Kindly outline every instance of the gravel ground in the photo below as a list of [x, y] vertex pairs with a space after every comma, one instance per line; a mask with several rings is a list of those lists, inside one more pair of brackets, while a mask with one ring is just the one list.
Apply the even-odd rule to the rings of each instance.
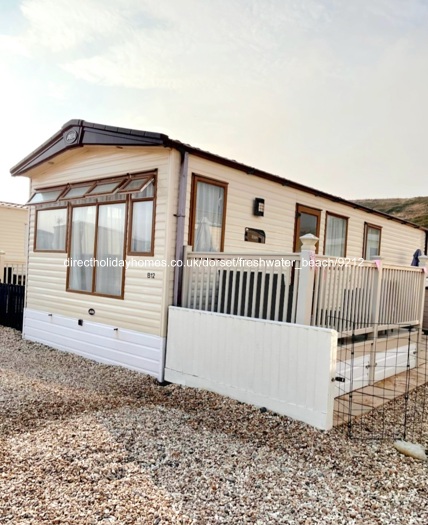
[[101, 365], [36, 344], [21, 340], [21, 333], [0, 327], [0, 523], [25, 525], [46, 524], [206, 524], [217, 523], [240, 524], [366, 524], [408, 525], [428, 523], [428, 464], [399, 454], [390, 443], [350, 441], [342, 431], [322, 432], [281, 416], [210, 393], [173, 385], [161, 387], [151, 378], [119, 368]]

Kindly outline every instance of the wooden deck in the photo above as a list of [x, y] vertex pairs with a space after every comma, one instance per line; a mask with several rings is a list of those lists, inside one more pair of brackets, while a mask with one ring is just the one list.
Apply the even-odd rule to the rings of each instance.
[[428, 365], [427, 338], [425, 336], [419, 345], [418, 366], [412, 369], [408, 372], [405, 371], [377, 382], [336, 398], [334, 409], [334, 426], [338, 426], [349, 422], [350, 418], [353, 418], [364, 415], [403, 395], [428, 382]]

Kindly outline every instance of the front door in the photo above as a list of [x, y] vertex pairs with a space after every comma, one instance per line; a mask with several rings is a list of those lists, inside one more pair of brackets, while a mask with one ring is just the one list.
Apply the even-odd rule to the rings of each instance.
[[[321, 212], [320, 210], [297, 204], [296, 209], [295, 234], [294, 239], [294, 252], [300, 252], [302, 244], [300, 240], [300, 237], [309, 233], [319, 237], [320, 221]], [[318, 253], [318, 243], [316, 250]]]

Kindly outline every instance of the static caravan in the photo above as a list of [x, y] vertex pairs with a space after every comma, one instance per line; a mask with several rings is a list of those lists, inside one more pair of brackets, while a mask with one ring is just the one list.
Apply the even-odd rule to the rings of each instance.
[[[59, 349], [77, 353], [102, 362], [120, 365], [144, 372], [163, 381], [169, 306], [182, 306], [183, 289], [190, 286], [185, 247], [191, 247], [193, 254], [215, 254], [216, 261], [229, 254], [259, 256], [301, 253], [302, 236], [312, 234], [316, 239], [315, 256], [361, 262], [380, 256], [386, 264], [409, 266], [416, 249], [426, 250], [426, 230], [414, 224], [368, 209], [346, 200], [286, 179], [254, 168], [171, 139], [163, 134], [106, 126], [73, 119], [10, 170], [13, 176], [29, 176], [31, 183], [28, 276], [23, 336]], [[270, 296], [277, 304], [286, 300], [283, 291]], [[262, 294], [261, 288], [255, 285], [251, 293]], [[270, 283], [279, 282], [275, 276]]]
[[28, 229], [28, 211], [27, 207], [19, 204], [4, 202], [0, 202], [0, 282], [4, 283], [16, 281], [21, 279], [25, 273], [27, 237]]

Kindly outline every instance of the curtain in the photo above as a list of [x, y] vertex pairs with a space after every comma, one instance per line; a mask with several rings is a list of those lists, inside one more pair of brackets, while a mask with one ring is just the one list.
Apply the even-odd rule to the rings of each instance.
[[204, 252], [207, 251], [221, 251], [221, 242], [223, 223], [224, 189], [225, 188], [211, 184], [202, 182], [198, 182], [196, 196], [196, 210], [194, 240], [194, 251]]
[[346, 232], [346, 219], [329, 215], [327, 217], [326, 246], [325, 249], [325, 255], [339, 257], [345, 257]]
[[[71, 247], [70, 251], [71, 263], [69, 273], [69, 288], [73, 290], [88, 291], [92, 291], [92, 283], [93, 267], [88, 263], [94, 256], [95, 232], [96, 206], [86, 206], [82, 207], [77, 207], [73, 209], [71, 235]], [[85, 260], [87, 264], [85, 267]]]
[[125, 223], [125, 217], [126, 207], [125, 203], [116, 203], [118, 204], [100, 205], [99, 207], [97, 245], [97, 252], [96, 257], [97, 261], [96, 274], [95, 292], [110, 295], [121, 295], [122, 288], [124, 249]]
[[370, 260], [373, 257], [379, 255], [380, 243], [380, 230], [373, 228], [367, 227], [367, 240], [366, 255], [366, 259]]
[[152, 229], [153, 207], [153, 201], [142, 201], [138, 202], [133, 202], [132, 213], [133, 213], [132, 220], [131, 252], [149, 253], [152, 248], [151, 244], [152, 240]]

